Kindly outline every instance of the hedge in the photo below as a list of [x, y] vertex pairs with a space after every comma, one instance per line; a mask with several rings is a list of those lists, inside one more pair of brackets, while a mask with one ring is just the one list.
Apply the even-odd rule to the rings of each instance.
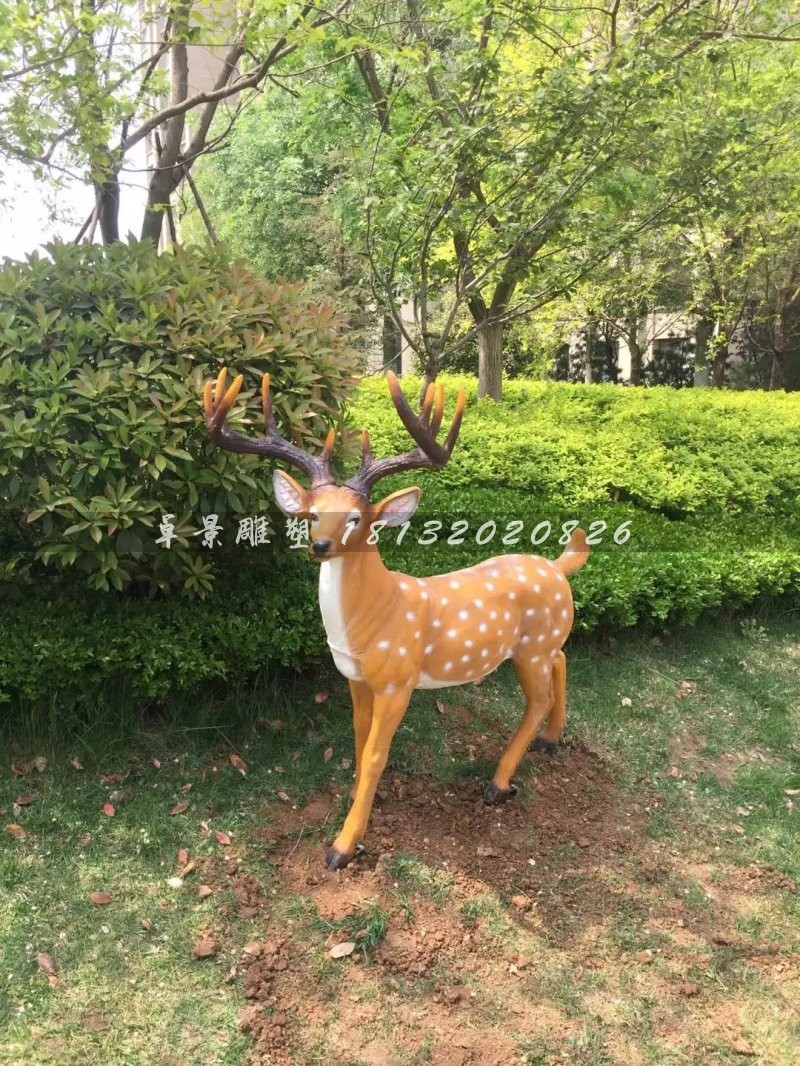
[[[797, 594], [800, 580], [800, 396], [509, 382], [504, 403], [476, 402], [474, 380], [447, 379], [448, 411], [459, 383], [468, 389], [468, 406], [457, 450], [444, 471], [386, 479], [378, 494], [415, 482], [423, 486], [422, 507], [399, 547], [395, 530], [384, 533], [382, 550], [389, 566], [421, 575], [458, 568], [499, 552], [527, 549], [500, 546], [498, 538], [481, 547], [474, 542], [478, 526], [487, 521], [523, 521], [526, 539], [536, 523], [550, 520], [556, 532], [536, 553], [554, 556], [562, 550], [555, 542], [562, 522], [607, 520], [610, 531], [629, 521], [630, 539], [620, 547], [607, 540], [595, 550], [589, 564], [573, 577], [577, 630], [616, 629], [641, 623], [664, 625], [689, 624], [707, 610], [741, 608], [762, 595]], [[205, 602], [184, 593], [148, 601], [111, 593], [78, 593], [63, 581], [37, 580], [21, 594], [0, 601], [0, 696], [18, 709], [38, 705], [78, 706], [123, 689], [138, 701], [253, 674], [272, 663], [305, 669], [327, 655], [315, 597], [316, 567], [303, 554], [238, 547]], [[369, 428], [377, 455], [409, 446], [381, 379], [368, 379], [361, 383], [348, 411], [353, 425]], [[457, 517], [466, 520], [469, 530], [462, 545], [417, 545], [425, 521], [441, 520], [446, 530]], [[406, 393], [414, 397], [420, 383], [409, 379]]]

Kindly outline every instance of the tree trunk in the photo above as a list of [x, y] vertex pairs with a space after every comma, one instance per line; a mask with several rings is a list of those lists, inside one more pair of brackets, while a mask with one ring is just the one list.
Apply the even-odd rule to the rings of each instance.
[[637, 336], [631, 336], [627, 337], [630, 355], [630, 385], [639, 386], [643, 383], [643, 352]]
[[712, 366], [711, 382], [713, 387], [720, 389], [725, 388], [728, 354], [728, 349], [727, 334], [722, 334], [713, 359]]
[[503, 322], [487, 320], [478, 325], [478, 353], [479, 357], [478, 376], [478, 396], [491, 398], [498, 401], [502, 399]]
[[148, 194], [148, 200], [143, 221], [141, 233], [141, 240], [149, 239], [158, 244], [161, 235], [165, 213], [172, 194], [179, 184], [173, 177], [171, 171], [163, 171], [152, 176]]
[[709, 366], [708, 362], [709, 350], [709, 344], [713, 331], [714, 322], [712, 318], [705, 315], [697, 318], [695, 330], [694, 378], [693, 383], [694, 387], [707, 387], [709, 383]]
[[593, 382], [593, 364], [595, 349], [596, 321], [591, 317], [584, 330], [585, 341], [584, 364], [584, 384], [590, 384]]
[[402, 337], [393, 316], [387, 313], [383, 315], [382, 326], [382, 340], [383, 368], [392, 370], [399, 375], [401, 371], [400, 363], [402, 347]]
[[644, 355], [639, 340], [639, 315], [635, 312], [630, 312], [626, 317], [624, 335], [629, 347], [630, 361], [630, 385], [641, 386], [643, 382], [643, 371]]
[[119, 241], [119, 225], [120, 191], [118, 178], [116, 174], [95, 186], [96, 217], [99, 223], [102, 240], [105, 246]]

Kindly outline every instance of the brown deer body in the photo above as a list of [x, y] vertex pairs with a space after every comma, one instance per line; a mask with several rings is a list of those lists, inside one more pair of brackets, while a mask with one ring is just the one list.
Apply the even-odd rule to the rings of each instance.
[[386, 569], [371, 535], [374, 523], [397, 527], [410, 519], [420, 499], [419, 488], [401, 490], [372, 505], [369, 490], [379, 478], [402, 469], [443, 466], [449, 458], [460, 427], [465, 398], [460, 392], [453, 424], [444, 445], [435, 442], [443, 411], [443, 394], [429, 389], [419, 419], [412, 414], [392, 374], [388, 383], [398, 413], [419, 447], [391, 459], [375, 460], [364, 433], [362, 470], [344, 486], [334, 485], [327, 469], [334, 441], [330, 433], [320, 458], [313, 458], [277, 435], [272, 418], [267, 375], [262, 390], [267, 436], [255, 439], [232, 432], [224, 420], [241, 387], [241, 377], [226, 391], [224, 370], [212, 397], [211, 382], [206, 386], [205, 411], [212, 437], [225, 447], [286, 459], [311, 475], [311, 489], [305, 489], [283, 471], [275, 471], [274, 484], [278, 506], [288, 515], [311, 520], [311, 555], [320, 562], [320, 609], [335, 664], [349, 682], [353, 702], [356, 766], [352, 805], [339, 835], [326, 854], [326, 866], [335, 870], [348, 864], [365, 832], [378, 783], [387, 761], [391, 742], [415, 688], [435, 688], [474, 682], [492, 672], [506, 659], [512, 659], [526, 699], [524, 715], [483, 795], [487, 803], [502, 803], [513, 793], [512, 776], [546, 718], [548, 727], [535, 741], [540, 750], [553, 750], [563, 730], [566, 716], [566, 665], [562, 649], [573, 622], [572, 594], [565, 575], [581, 567], [590, 554], [583, 531], [575, 530], [564, 554], [555, 561], [524, 555], [502, 556], [453, 572], [421, 579]]

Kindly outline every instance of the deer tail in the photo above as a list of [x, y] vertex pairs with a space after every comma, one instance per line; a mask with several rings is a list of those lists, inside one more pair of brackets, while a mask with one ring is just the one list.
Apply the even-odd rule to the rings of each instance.
[[590, 553], [590, 549], [585, 532], [578, 527], [572, 533], [568, 544], [561, 556], [554, 560], [554, 564], [564, 575], [569, 574], [581, 568], [588, 560]]

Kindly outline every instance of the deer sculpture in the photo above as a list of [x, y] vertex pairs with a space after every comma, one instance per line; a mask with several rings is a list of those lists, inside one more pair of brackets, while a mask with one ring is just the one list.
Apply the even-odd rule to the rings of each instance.
[[[580, 568], [590, 555], [584, 532], [576, 528], [563, 554], [556, 561], [520, 554], [500, 556], [461, 570], [421, 579], [386, 569], [371, 532], [374, 522], [397, 527], [410, 520], [422, 495], [418, 487], [402, 489], [373, 504], [369, 495], [379, 479], [405, 470], [439, 468], [448, 463], [458, 436], [465, 406], [464, 390], [459, 392], [453, 421], [443, 444], [437, 440], [444, 409], [443, 387], [428, 386], [419, 416], [412, 412], [393, 373], [386, 374], [394, 407], [417, 447], [398, 456], [375, 459], [366, 430], [363, 434], [360, 470], [343, 485], [336, 485], [330, 471], [335, 431], [329, 431], [320, 456], [313, 456], [278, 434], [271, 405], [269, 374], [264, 374], [261, 393], [266, 435], [253, 437], [231, 430], [225, 419], [242, 386], [241, 374], [228, 388], [225, 368], [204, 390], [205, 419], [212, 439], [224, 449], [282, 460], [309, 475], [311, 487], [305, 488], [281, 469], [273, 473], [276, 502], [285, 515], [307, 519], [310, 524], [310, 554], [320, 565], [319, 598], [322, 617], [335, 664], [348, 681], [352, 695], [356, 758], [352, 803], [338, 837], [326, 853], [325, 866], [334, 871], [350, 863], [366, 831], [379, 779], [386, 765], [392, 739], [408, 707], [413, 691], [476, 682], [511, 658], [526, 699], [522, 721], [505, 750], [483, 795], [487, 804], [502, 804], [517, 790], [511, 779], [527, 749], [554, 751], [566, 720], [566, 663], [562, 649], [573, 624], [573, 602], [566, 575]], [[535, 737], [545, 719], [547, 728]]]

